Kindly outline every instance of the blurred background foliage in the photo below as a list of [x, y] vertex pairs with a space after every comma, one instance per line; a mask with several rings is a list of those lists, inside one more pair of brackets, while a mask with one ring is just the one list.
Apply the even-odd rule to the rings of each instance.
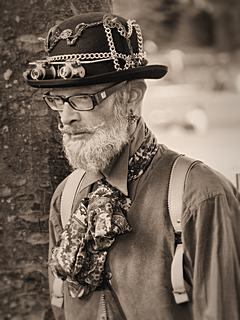
[[[239, 68], [239, 59], [240, 39], [239, 35], [240, 25], [240, 2], [237, 0], [226, 1], [222, 0], [153, 0], [149, 1], [141, 0], [123, 0], [114, 2], [114, 10], [121, 15], [137, 20], [142, 27], [145, 41], [145, 49], [148, 53], [150, 60], [155, 62], [167, 57], [160, 55], [169, 52], [167, 59], [168, 67], [182, 71], [181, 66], [199, 67], [197, 71], [205, 66], [209, 67], [208, 72], [208, 76], [204, 73], [191, 74], [191, 82], [196, 80], [213, 90], [230, 89], [240, 91]], [[179, 79], [175, 73], [171, 75], [173, 82], [185, 82], [184, 75]]]
[[238, 0], [232, 0], [228, 1], [220, 0], [153, 0], [149, 1], [141, 0], [123, 0], [114, 2], [115, 11], [125, 16], [136, 19], [141, 24], [146, 39], [156, 42], [159, 47], [169, 47], [177, 45], [181, 47], [187, 46], [203, 46], [214, 47], [219, 50], [224, 51], [230, 51], [239, 48], [240, 44], [240, 39], [238, 35], [240, 20], [240, 4]]
[[239, 35], [240, 25], [240, 2], [236, 0], [153, 0], [149, 1], [139, 0], [122, 0], [114, 2], [115, 11], [122, 15], [138, 21], [142, 27], [149, 62], [166, 64], [169, 69], [168, 75], [160, 81], [148, 81], [149, 92], [146, 98], [143, 113], [146, 120], [158, 137], [159, 141], [180, 152], [186, 153], [200, 159], [220, 171], [235, 184], [235, 173], [240, 171], [240, 150], [239, 146], [240, 132], [240, 39]]
[[43, 55], [43, 45], [39, 37], [45, 37], [48, 29], [59, 21], [79, 11], [112, 11], [117, 14], [136, 20], [142, 26], [149, 63], [166, 64], [169, 68], [168, 76], [158, 81], [147, 81], [149, 89], [146, 96], [143, 111], [144, 118], [157, 136], [159, 141], [178, 151], [203, 160], [226, 175], [233, 183], [235, 172], [240, 171], [240, 110], [239, 106], [240, 82], [240, 0], [114, 0], [62, 0], [0, 0], [1, 19], [0, 24], [0, 85], [1, 89], [0, 114], [0, 248], [0, 320], [52, 320], [49, 300], [47, 277], [48, 223], [49, 204], [52, 194], [57, 185], [70, 171], [63, 154], [55, 116], [42, 101], [41, 92], [27, 87], [23, 80], [22, 75], [27, 63]]

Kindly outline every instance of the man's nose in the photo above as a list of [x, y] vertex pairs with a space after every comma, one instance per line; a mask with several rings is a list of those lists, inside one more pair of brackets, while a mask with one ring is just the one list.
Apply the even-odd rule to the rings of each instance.
[[76, 121], [79, 121], [80, 119], [80, 112], [74, 109], [66, 102], [65, 101], [62, 112], [60, 113], [61, 121], [63, 125], [70, 125]]

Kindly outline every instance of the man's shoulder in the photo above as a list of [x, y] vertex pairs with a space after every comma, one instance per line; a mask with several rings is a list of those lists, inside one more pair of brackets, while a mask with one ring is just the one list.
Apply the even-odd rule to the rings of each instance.
[[[195, 208], [202, 202], [208, 199], [215, 197], [219, 195], [223, 195], [229, 198], [236, 198], [239, 202], [239, 194], [236, 189], [230, 181], [220, 173], [210, 167], [201, 161], [197, 161], [197, 162], [191, 169], [189, 173], [185, 184], [185, 188], [183, 197], [183, 201], [186, 207], [191, 208]], [[156, 157], [153, 170], [151, 170], [151, 181], [154, 180], [161, 188], [164, 185], [169, 185], [170, 178], [171, 172], [174, 162], [179, 155], [180, 154], [163, 146], [161, 151], [157, 157]], [[200, 160], [198, 159], [192, 159], [195, 160]]]
[[219, 172], [213, 169], [204, 163], [199, 161], [190, 171], [185, 185], [185, 189], [183, 201], [186, 207], [194, 209], [196, 208], [204, 201], [215, 198], [219, 196], [223, 196], [230, 199], [236, 198], [240, 197], [236, 189], [230, 181], [223, 175]]

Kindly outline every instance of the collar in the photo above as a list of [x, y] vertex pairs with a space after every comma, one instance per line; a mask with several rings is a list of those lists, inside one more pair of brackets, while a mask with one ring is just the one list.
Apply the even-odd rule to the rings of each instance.
[[81, 190], [85, 189], [85, 188], [99, 180], [105, 177], [108, 183], [109, 183], [114, 187], [121, 191], [124, 195], [128, 196], [128, 163], [130, 156], [134, 154], [138, 149], [141, 145], [144, 138], [144, 131], [145, 123], [141, 117], [138, 122], [137, 126], [131, 138], [129, 143], [126, 144], [119, 155], [112, 164], [111, 166], [102, 172], [86, 172], [82, 183]]

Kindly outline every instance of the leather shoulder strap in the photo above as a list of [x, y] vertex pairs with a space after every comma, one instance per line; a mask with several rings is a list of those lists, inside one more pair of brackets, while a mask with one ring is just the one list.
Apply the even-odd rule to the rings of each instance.
[[79, 187], [85, 173], [86, 172], [82, 169], [77, 169], [71, 173], [67, 179], [66, 183], [63, 190], [61, 200], [61, 219], [63, 227], [65, 226], [69, 219], [71, 215], [72, 207], [75, 196], [76, 193]]
[[172, 224], [174, 228], [175, 232], [181, 232], [182, 230], [181, 226], [182, 206], [182, 202], [185, 182], [189, 173], [191, 169], [199, 160], [195, 160], [185, 156], [181, 154], [176, 159], [173, 165], [170, 178], [168, 193], [168, 204], [169, 212]]
[[169, 183], [168, 198], [168, 205], [170, 217], [175, 233], [176, 239], [180, 240], [177, 244], [174, 257], [172, 262], [171, 271], [171, 278], [175, 302], [179, 304], [190, 301], [185, 288], [183, 272], [183, 245], [181, 239], [182, 227], [181, 221], [182, 213], [182, 207], [184, 188], [185, 184], [188, 174], [191, 169], [198, 161], [187, 157], [183, 155], [179, 155], [176, 159], [173, 165], [172, 169]]
[[[85, 171], [81, 169], [76, 169], [78, 170], [73, 171], [68, 177], [63, 190], [61, 198], [61, 209], [60, 207], [61, 218], [63, 229], [66, 224], [71, 216], [73, 202], [77, 191], [83, 179], [83, 177], [85, 173]], [[64, 301], [63, 285], [63, 281], [61, 278], [55, 277], [54, 276], [53, 283], [53, 290], [51, 300], [51, 304], [59, 308], [62, 308]]]

